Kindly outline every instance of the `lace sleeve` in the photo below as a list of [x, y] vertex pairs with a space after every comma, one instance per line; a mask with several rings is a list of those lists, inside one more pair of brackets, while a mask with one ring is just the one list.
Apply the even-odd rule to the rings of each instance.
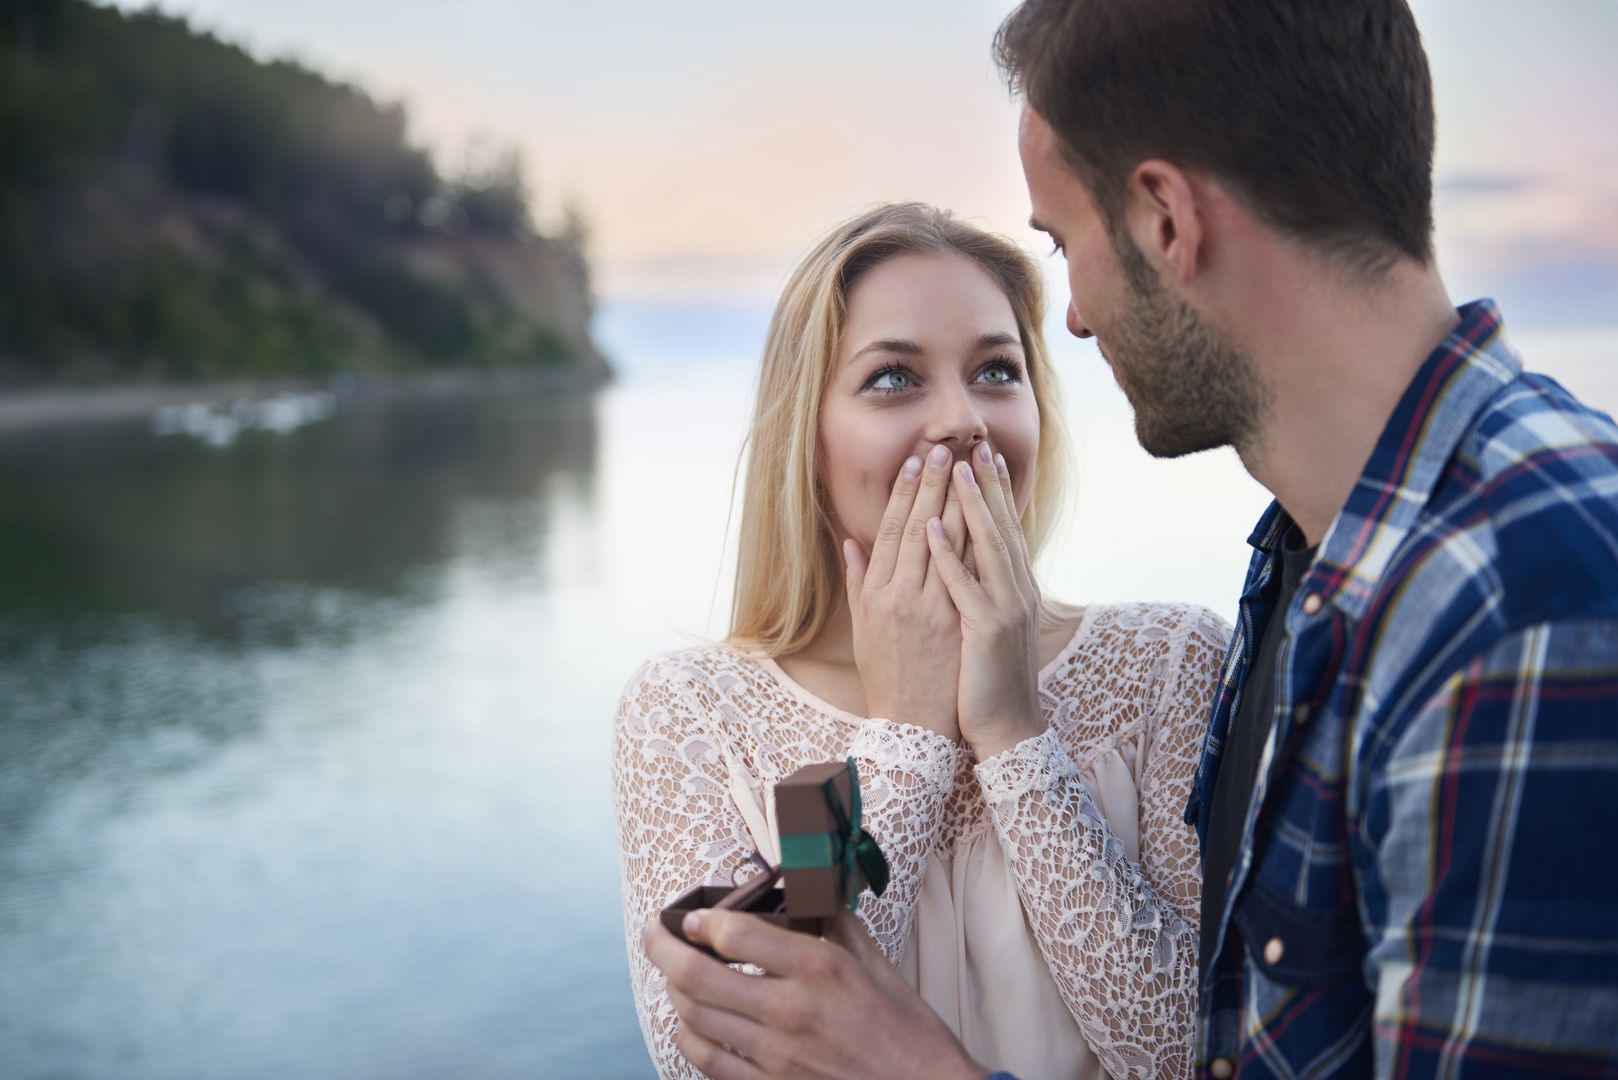
[[1113, 1077], [1180, 1077], [1190, 1075], [1196, 1019], [1197, 907], [1200, 884], [1195, 835], [1179, 822], [1195, 765], [1199, 700], [1205, 706], [1212, 691], [1219, 630], [1198, 613], [1180, 623], [1166, 684], [1155, 687], [1158, 705], [1151, 720], [1142, 788], [1141, 865], [1131, 862], [1081, 779], [1079, 771], [1053, 728], [977, 765], [976, 770], [1033, 931], [1053, 977], [1088, 1042]]
[[950, 791], [964, 750], [952, 740], [924, 728], [874, 718], [864, 721], [849, 750], [860, 772], [866, 827], [877, 840], [890, 866], [889, 886], [880, 898], [866, 892], [858, 914], [890, 963], [898, 964], [912, 927], [915, 905], [928, 861], [938, 838], [945, 800]]
[[703, 1076], [673, 1046], [679, 1022], [666, 993], [666, 978], [649, 963], [640, 944], [640, 926], [680, 892], [699, 884], [731, 884], [751, 848], [750, 836], [728, 793], [726, 765], [696, 719], [687, 682], [700, 673], [683, 671], [675, 657], [660, 657], [643, 666], [629, 682], [619, 702], [614, 729], [613, 778], [614, 802], [619, 834], [621, 879], [629, 969], [641, 1029], [660, 1076], [686, 1078]]

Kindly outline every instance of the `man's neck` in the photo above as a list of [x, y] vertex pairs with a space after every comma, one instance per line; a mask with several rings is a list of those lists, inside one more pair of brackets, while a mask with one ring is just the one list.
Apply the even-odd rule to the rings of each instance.
[[1341, 274], [1321, 274], [1319, 265], [1286, 265], [1289, 261], [1308, 262], [1306, 255], [1277, 257], [1268, 280], [1272, 288], [1251, 295], [1244, 343], [1270, 396], [1261, 430], [1237, 450], [1249, 473], [1272, 492], [1312, 546], [1318, 545], [1350, 495], [1392, 413], [1419, 368], [1459, 320], [1436, 269], [1404, 260], [1372, 286], [1345, 281]]

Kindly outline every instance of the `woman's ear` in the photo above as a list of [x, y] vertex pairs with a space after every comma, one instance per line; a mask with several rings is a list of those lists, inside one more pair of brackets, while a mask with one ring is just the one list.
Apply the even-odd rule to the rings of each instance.
[[1202, 265], [1205, 220], [1198, 187], [1183, 169], [1162, 159], [1149, 159], [1136, 166], [1129, 179], [1127, 216], [1131, 234], [1138, 248], [1160, 272], [1172, 275], [1182, 283], [1188, 283]]

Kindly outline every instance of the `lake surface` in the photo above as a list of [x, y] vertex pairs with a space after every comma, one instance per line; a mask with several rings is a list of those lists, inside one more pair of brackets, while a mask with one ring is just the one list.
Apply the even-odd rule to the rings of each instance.
[[[636, 1077], [650, 1075], [628, 991], [608, 777], [611, 715], [619, 689], [642, 657], [723, 630], [730, 489], [765, 311], [628, 306], [603, 313], [600, 335], [625, 377], [598, 395], [514, 394], [343, 406], [319, 423], [210, 441], [132, 424], [0, 436], [0, 1076], [23, 1079]], [[1090, 348], [1058, 345], [1081, 464], [1075, 511], [1041, 566], [1048, 591], [1072, 600], [1191, 598], [1230, 616], [1246, 561], [1245, 535], [1266, 500], [1229, 453], [1152, 463], [1135, 447], [1123, 399]], [[1545, 335], [1532, 355], [1594, 404], [1618, 406], [1614, 335]]]

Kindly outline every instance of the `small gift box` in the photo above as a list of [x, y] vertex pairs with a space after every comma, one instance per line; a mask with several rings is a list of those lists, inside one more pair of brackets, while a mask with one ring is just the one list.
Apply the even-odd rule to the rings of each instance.
[[887, 885], [887, 864], [874, 839], [863, 827], [860, 790], [856, 768], [851, 758], [844, 762], [804, 766], [781, 781], [774, 790], [780, 844], [782, 877], [787, 909], [795, 916], [830, 918], [843, 906], [857, 911], [859, 893], [868, 883], [879, 896]]
[[858, 772], [851, 757], [844, 762], [804, 766], [778, 783], [774, 791], [782, 863], [736, 887], [699, 886], [684, 893], [661, 911], [661, 923], [675, 935], [686, 941], [681, 924], [686, 912], [702, 908], [726, 908], [751, 912], [778, 926], [819, 936], [842, 905], [857, 911], [860, 891], [868, 885], [879, 896], [886, 888], [888, 873], [886, 861], [874, 839], [863, 827]]

